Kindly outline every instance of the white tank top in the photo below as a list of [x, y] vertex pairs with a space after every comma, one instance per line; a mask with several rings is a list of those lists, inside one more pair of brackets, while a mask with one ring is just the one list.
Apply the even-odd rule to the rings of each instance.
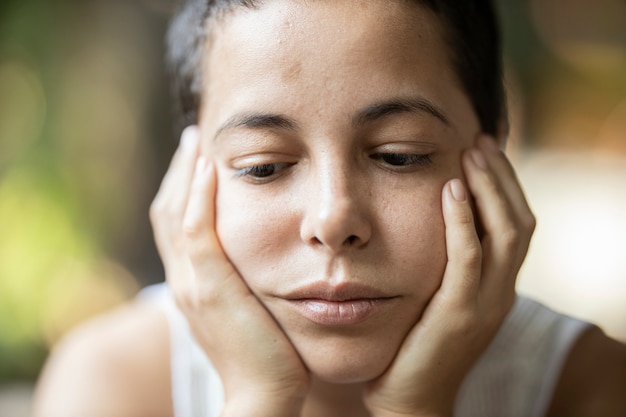
[[[519, 296], [514, 307], [489, 347], [465, 379], [457, 398], [454, 417], [542, 417], [546, 414], [562, 368], [571, 348], [581, 333], [589, 327], [588, 323], [559, 314], [532, 300]], [[178, 309], [166, 284], [157, 284], [143, 289], [139, 296], [140, 300], [161, 308], [166, 314], [170, 326], [172, 394], [175, 417], [219, 417], [224, 404], [223, 387], [218, 374], [206, 355], [194, 340], [184, 317]]]

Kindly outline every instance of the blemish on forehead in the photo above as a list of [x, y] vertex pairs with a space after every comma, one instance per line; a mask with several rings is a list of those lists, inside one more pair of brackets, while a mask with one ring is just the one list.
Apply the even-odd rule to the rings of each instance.
[[283, 22], [283, 26], [288, 29], [291, 29], [293, 27], [293, 23], [291, 19], [289, 18], [285, 18]]
[[282, 72], [281, 76], [281, 80], [286, 83], [287, 82], [297, 79], [300, 74], [302, 71], [302, 66], [301, 62], [298, 61], [298, 62], [291, 64]]

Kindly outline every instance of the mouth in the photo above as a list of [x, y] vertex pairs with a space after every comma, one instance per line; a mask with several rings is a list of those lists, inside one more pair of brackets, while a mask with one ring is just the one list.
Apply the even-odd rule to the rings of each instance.
[[288, 294], [283, 298], [299, 313], [313, 323], [324, 326], [346, 326], [359, 324], [371, 318], [384, 311], [398, 297], [389, 295], [383, 291], [362, 284], [348, 283], [337, 285], [332, 285], [326, 282], [318, 282], [313, 284], [300, 288]]

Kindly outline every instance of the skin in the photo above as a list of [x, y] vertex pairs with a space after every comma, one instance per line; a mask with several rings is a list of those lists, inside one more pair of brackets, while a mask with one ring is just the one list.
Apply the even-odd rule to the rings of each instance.
[[[205, 97], [200, 126], [188, 128], [150, 211], [156, 240], [165, 266], [168, 282], [197, 339], [218, 370], [226, 388], [225, 416], [450, 416], [458, 388], [469, 369], [490, 342], [514, 300], [515, 278], [525, 255], [535, 222], [510, 164], [491, 138], [482, 136], [475, 115], [449, 63], [436, 18], [426, 10], [398, 2], [320, 1], [316, 2], [269, 2], [258, 10], [230, 13], [215, 27], [205, 70]], [[172, 416], [167, 322], [160, 313], [135, 304], [81, 327], [57, 349], [42, 374], [34, 404], [36, 417], [111, 416]], [[574, 347], [556, 391], [550, 415], [621, 415], [625, 411], [626, 352], [599, 332], [591, 331]], [[313, 280], [360, 281], [393, 295], [395, 300], [378, 316], [350, 328], [329, 328], [311, 323], [285, 306], [284, 294]], [[447, 122], [425, 110], [386, 112], [384, 116], [354, 119], [373, 105], [408, 97], [426, 99], [441, 112]], [[236, 126], [229, 122], [242, 113], [281, 115], [293, 125]], [[430, 163], [423, 159], [391, 157], [387, 154], [430, 155]], [[252, 167], [265, 178], [239, 174]]]
[[[511, 169], [491, 138], [480, 138], [480, 147], [464, 153], [480, 137], [478, 120], [452, 69], [436, 18], [427, 10], [398, 3], [342, 2], [288, 3], [271, 2], [252, 13], [234, 13], [219, 24], [209, 50], [200, 129], [190, 128], [183, 138], [187, 169], [166, 182], [154, 205], [153, 218], [171, 287], [195, 334], [217, 368], [226, 386], [226, 415], [244, 415], [251, 410], [264, 410], [269, 415], [330, 415], [346, 409], [353, 415], [449, 415], [462, 377], [489, 342], [514, 301], [514, 281], [535, 223]], [[285, 298], [293, 290], [318, 280], [338, 285], [351, 281], [366, 284], [394, 299], [376, 317], [349, 328], [320, 326], [295, 313]], [[472, 191], [486, 232], [481, 249], [465, 187], [459, 178], [465, 177]], [[169, 181], [190, 185], [168, 193]], [[452, 358], [453, 366], [441, 370], [436, 364]], [[462, 343], [448, 346], [453, 337]], [[323, 393], [339, 393], [334, 399]]]
[[[201, 114], [201, 153], [216, 162], [218, 181], [217, 232], [224, 251], [253, 292], [281, 326], [311, 372], [328, 381], [338, 383], [367, 381], [383, 373], [441, 281], [446, 261], [443, 218], [441, 212], [441, 190], [445, 182], [461, 173], [460, 152], [472, 144], [480, 128], [468, 100], [460, 89], [446, 87], [457, 83], [432, 14], [397, 4], [360, 4], [364, 12], [352, 17], [348, 27], [336, 23], [353, 15], [350, 2], [304, 8], [296, 2], [286, 5], [270, 4], [251, 14], [235, 14], [221, 26], [209, 52], [206, 85], [208, 98]], [[281, 297], [297, 288], [318, 280], [337, 284], [359, 281], [398, 298], [385, 313], [351, 330], [351, 335], [314, 325], [293, 311]], [[354, 126], [354, 120], [372, 105], [416, 97], [433, 103], [447, 116], [447, 124], [423, 110], [373, 117]], [[293, 121], [293, 127], [222, 127], [239, 114], [276, 114]], [[286, 164], [290, 165], [259, 182], [251, 175], [240, 177], [238, 171], [262, 164]], [[433, 161], [396, 166], [385, 162], [379, 153], [426, 155]], [[389, 25], [375, 25], [382, 12], [389, 20]], [[343, 242], [352, 235], [357, 240], [349, 247]], [[408, 29], [412, 20], [420, 30]], [[407, 45], [418, 42], [419, 49]], [[403, 15], [409, 11], [411, 22]]]

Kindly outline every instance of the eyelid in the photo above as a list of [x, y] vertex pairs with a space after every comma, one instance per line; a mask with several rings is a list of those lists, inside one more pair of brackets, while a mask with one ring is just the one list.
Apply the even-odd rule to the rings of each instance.
[[277, 152], [254, 151], [256, 152], [244, 153], [239, 153], [238, 155], [228, 158], [228, 165], [234, 170], [238, 170], [249, 167], [282, 163], [291, 163], [295, 161], [293, 155]]
[[274, 177], [278, 173], [292, 165], [294, 165], [290, 163], [262, 163], [260, 164], [252, 165], [242, 168], [236, 170], [235, 174], [237, 177], [241, 177], [248, 176], [253, 174], [255, 170], [272, 168], [275, 171], [270, 174], [266, 177], [257, 177], [252, 175], [252, 177], [261, 179], [262, 178], [267, 178]]
[[247, 155], [232, 159], [229, 164], [233, 172], [235, 178], [242, 179], [253, 184], [263, 184], [275, 180], [285, 173], [287, 169], [296, 163], [293, 156], [283, 154], [271, 153], [261, 153], [255, 154]]
[[425, 141], [415, 140], [415, 137], [407, 137], [406, 140], [398, 139], [381, 142], [371, 148], [368, 156], [375, 161], [380, 167], [390, 172], [397, 173], [409, 173], [426, 168], [432, 164], [432, 158], [438, 150], [438, 145], [430, 141]]
[[[419, 154], [405, 153], [379, 152], [371, 155], [371, 158], [379, 161], [387, 167], [394, 170], [409, 170], [430, 165], [432, 163], [431, 154]], [[385, 158], [395, 158], [401, 160], [399, 164], [392, 163]]]
[[431, 142], [408, 140], [395, 140], [393, 141], [387, 141], [373, 146], [371, 152], [374, 153], [384, 153], [407, 154], [413, 154], [417, 155], [424, 154], [431, 154], [437, 150], [437, 145]]

